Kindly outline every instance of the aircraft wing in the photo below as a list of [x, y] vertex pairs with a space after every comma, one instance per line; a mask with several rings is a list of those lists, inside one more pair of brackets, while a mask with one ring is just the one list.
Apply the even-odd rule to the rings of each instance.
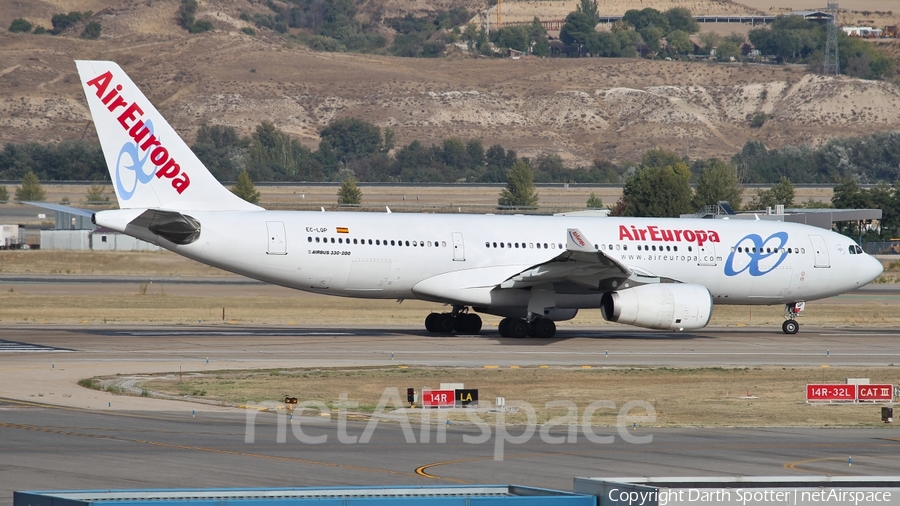
[[524, 288], [558, 282], [570, 282], [593, 289], [614, 289], [625, 280], [634, 276], [644, 276], [644, 273], [637, 273], [627, 266], [596, 248], [578, 229], [567, 229], [567, 248], [554, 258], [546, 262], [533, 266], [510, 277], [499, 284], [499, 288]]
[[624, 283], [641, 284], [659, 282], [659, 278], [647, 273], [635, 271], [594, 247], [578, 229], [568, 229], [567, 234], [567, 247], [554, 258], [523, 270], [521, 265], [494, 266], [450, 272], [432, 277], [418, 283], [412, 290], [421, 297], [453, 302], [461, 304], [487, 306], [497, 301], [500, 293], [508, 289], [519, 289], [557, 283], [570, 283], [594, 290], [613, 290]]

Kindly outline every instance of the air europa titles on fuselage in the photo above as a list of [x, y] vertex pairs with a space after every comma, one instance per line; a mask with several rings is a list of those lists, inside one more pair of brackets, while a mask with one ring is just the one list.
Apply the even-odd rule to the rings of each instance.
[[136, 102], [129, 103], [119, 93], [122, 89], [122, 84], [117, 84], [107, 93], [113, 80], [112, 71], [108, 71], [90, 80], [86, 84], [95, 88], [97, 96], [110, 112], [114, 112], [118, 107], [126, 107], [118, 117], [118, 121], [142, 151], [149, 153], [150, 161], [159, 168], [155, 174], [157, 178], [165, 177], [172, 180], [172, 186], [180, 195], [190, 184], [190, 179], [171, 155], [168, 150], [146, 125], [144, 121], [140, 119], [144, 112]]
[[707, 242], [714, 243], [719, 243], [720, 239], [717, 231], [709, 230], [667, 229], [652, 225], [642, 228], [631, 225], [630, 228], [620, 224], [619, 229], [619, 240], [666, 242], [686, 242], [695, 243], [700, 246]]

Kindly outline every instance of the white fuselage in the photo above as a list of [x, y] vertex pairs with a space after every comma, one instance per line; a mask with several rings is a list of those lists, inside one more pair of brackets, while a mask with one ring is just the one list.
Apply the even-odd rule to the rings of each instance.
[[[193, 211], [188, 213], [202, 224], [199, 240], [180, 247], [163, 241], [162, 245], [186, 257], [246, 276], [296, 289], [339, 296], [374, 298], [421, 298], [443, 302], [455, 302], [415, 293], [414, 287], [424, 280], [452, 272], [471, 271], [491, 285], [558, 256], [566, 247], [567, 229], [577, 228], [602, 253], [641, 274], [705, 286], [717, 304], [782, 304], [828, 297], [859, 287], [873, 280], [882, 270], [880, 262], [861, 252], [851, 239], [824, 229], [784, 222], [737, 220], [665, 219], [338, 212], [260, 211]], [[557, 308], [598, 308], [602, 289], [570, 283], [557, 286]], [[98, 212], [97, 223], [123, 230], [117, 219], [104, 223], [104, 214], [124, 211]], [[506, 303], [517, 304], [514, 297]]]

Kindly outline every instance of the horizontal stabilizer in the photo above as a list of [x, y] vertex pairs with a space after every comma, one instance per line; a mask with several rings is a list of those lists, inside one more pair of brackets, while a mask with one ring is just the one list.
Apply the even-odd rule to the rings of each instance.
[[96, 211], [82, 209], [63, 205], [41, 202], [27, 201], [22, 203], [34, 206], [54, 211], [85, 217], [91, 218]]

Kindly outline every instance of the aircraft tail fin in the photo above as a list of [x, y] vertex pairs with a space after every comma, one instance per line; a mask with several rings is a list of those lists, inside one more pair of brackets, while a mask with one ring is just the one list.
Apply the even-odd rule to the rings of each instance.
[[75, 61], [100, 141], [119, 205], [121, 209], [152, 208], [179, 210], [261, 210], [261, 208], [245, 201], [220, 184], [120, 67], [116, 63], [107, 61]]

